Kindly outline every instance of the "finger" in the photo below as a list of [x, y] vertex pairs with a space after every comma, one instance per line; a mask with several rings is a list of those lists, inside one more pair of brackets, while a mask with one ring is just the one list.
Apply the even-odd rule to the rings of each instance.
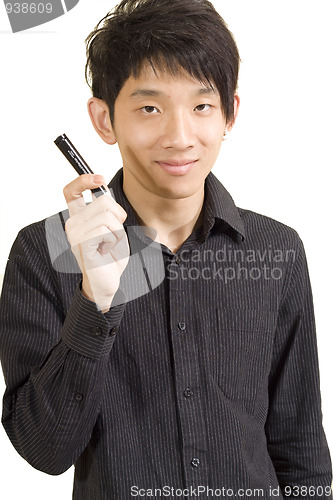
[[101, 244], [99, 235], [93, 237], [86, 241], [78, 245], [73, 250], [75, 254], [80, 253], [80, 260], [83, 265], [85, 269], [91, 269], [106, 265], [110, 263], [114, 262], [114, 258], [111, 252], [116, 245], [116, 239], [113, 234], [109, 232], [109, 233], [105, 235], [104, 241]]
[[[82, 239], [89, 237], [90, 233], [94, 231], [98, 231], [101, 235], [109, 231], [114, 233], [116, 235], [125, 231], [122, 225], [114, 214], [110, 212], [105, 213], [99, 213], [92, 217], [86, 220], [83, 220], [80, 224], [76, 225], [74, 230], [74, 234], [81, 235]], [[122, 235], [118, 238], [119, 240]]]
[[90, 262], [89, 268], [94, 261], [105, 264], [107, 262], [114, 261], [119, 262], [124, 259], [128, 259], [130, 252], [127, 236], [123, 229], [121, 238], [117, 239], [114, 233], [109, 232], [102, 235], [98, 234], [98, 231], [91, 231], [90, 238], [80, 243], [77, 247], [80, 247], [81, 252], [81, 256], [85, 261], [86, 263]]
[[67, 204], [69, 212], [69, 215], [70, 219], [75, 215], [81, 212], [86, 206], [85, 200], [84, 200], [83, 196], [66, 203]]
[[[88, 189], [94, 189], [106, 183], [102, 176], [91, 174], [83, 174], [76, 178], [76, 179], [64, 187], [63, 193], [66, 201], [68, 205], [71, 204], [71, 211], [75, 213], [78, 210], [82, 210], [83, 204], [83, 197], [82, 193]], [[78, 203], [74, 204], [72, 202], [77, 200], [82, 200]]]
[[100, 247], [102, 244], [102, 249], [106, 245], [108, 246], [109, 250], [114, 247], [117, 243], [117, 238], [114, 233], [109, 231], [105, 232], [101, 232], [95, 228], [89, 235], [89, 237], [84, 240], [80, 243], [82, 248], [87, 254], [92, 255], [97, 251], [102, 254], [100, 251]]
[[81, 214], [87, 222], [91, 217], [93, 217], [97, 214], [103, 212], [108, 212], [112, 213], [116, 216], [120, 223], [123, 223], [127, 217], [127, 213], [121, 206], [121, 205], [116, 202], [115, 199], [110, 196], [104, 196], [104, 195], [96, 198], [87, 206], [85, 212]]
[[114, 245], [120, 237], [121, 238], [120, 234], [117, 238], [117, 234], [121, 231], [111, 231], [105, 226], [97, 226], [99, 227], [94, 227], [89, 231], [84, 233], [81, 227], [77, 228], [76, 226], [72, 231], [70, 231], [67, 235], [71, 248], [81, 244], [85, 244], [87, 246], [97, 246], [104, 241], [113, 241]]
[[101, 255], [105, 255], [109, 254], [112, 249], [114, 245], [114, 242], [110, 243], [108, 242], [104, 242], [103, 240], [103, 242], [99, 244], [99, 246], [97, 250]]
[[[130, 254], [130, 250], [127, 236], [124, 230], [123, 236], [110, 250], [111, 255], [113, 256], [114, 260], [122, 265], [126, 265], [127, 261], [128, 258]], [[120, 262], [124, 260], [124, 262]]]

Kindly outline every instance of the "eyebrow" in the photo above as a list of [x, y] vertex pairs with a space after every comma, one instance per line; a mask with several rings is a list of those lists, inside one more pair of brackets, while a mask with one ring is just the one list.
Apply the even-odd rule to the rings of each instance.
[[130, 97], [132, 98], [138, 97], [157, 96], [162, 94], [162, 93], [156, 90], [150, 89], [137, 89], [131, 93]]
[[218, 93], [216, 89], [212, 87], [204, 87], [199, 89], [193, 94], [198, 96], [205, 95], [211, 95], [213, 94], [218, 95]]
[[[131, 98], [143, 97], [147, 97], [162, 96], [166, 95], [165, 93], [157, 90], [151, 89], [137, 88], [139, 89], [134, 90], [130, 95]], [[212, 95], [216, 95], [218, 94], [216, 90], [212, 87], [203, 87], [196, 90], [193, 94], [193, 96]]]

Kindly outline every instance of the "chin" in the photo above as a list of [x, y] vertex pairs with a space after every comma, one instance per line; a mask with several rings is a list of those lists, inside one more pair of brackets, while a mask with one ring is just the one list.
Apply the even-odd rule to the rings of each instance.
[[172, 186], [168, 187], [166, 186], [160, 187], [156, 193], [158, 192], [160, 196], [164, 197], [164, 198], [172, 200], [181, 199], [187, 198], [194, 194], [196, 190], [192, 189], [187, 185], [188, 186], [176, 186], [178, 187]]

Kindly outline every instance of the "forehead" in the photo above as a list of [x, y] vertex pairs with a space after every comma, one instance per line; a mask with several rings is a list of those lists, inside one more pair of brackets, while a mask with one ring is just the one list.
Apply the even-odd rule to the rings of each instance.
[[177, 93], [176, 91], [183, 92], [184, 96], [210, 95], [219, 99], [219, 94], [215, 86], [206, 81], [201, 81], [193, 77], [186, 71], [182, 67], [178, 67], [176, 71], [169, 71], [166, 67], [158, 68], [148, 63], [143, 64], [140, 70], [136, 76], [132, 75], [126, 80], [121, 92], [125, 93], [133, 99], [146, 96], [150, 96], [172, 92]]

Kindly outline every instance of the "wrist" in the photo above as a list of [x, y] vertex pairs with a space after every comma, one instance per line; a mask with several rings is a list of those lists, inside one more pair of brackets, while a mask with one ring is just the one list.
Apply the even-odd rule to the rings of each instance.
[[82, 283], [81, 291], [84, 297], [97, 305], [98, 309], [100, 309], [102, 313], [105, 313], [109, 311], [114, 295], [113, 295], [109, 297], [97, 297], [96, 295], [92, 293], [91, 289], [88, 286], [88, 288]]

